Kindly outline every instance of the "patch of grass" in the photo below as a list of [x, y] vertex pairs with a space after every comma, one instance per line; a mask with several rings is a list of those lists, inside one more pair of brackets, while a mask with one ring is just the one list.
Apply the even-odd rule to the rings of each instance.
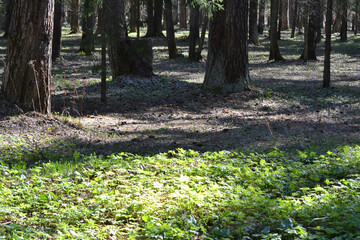
[[83, 155], [77, 152], [66, 162], [56, 162], [56, 158], [51, 162], [37, 164], [29, 168], [20, 163], [11, 167], [2, 161], [0, 167], [0, 237], [7, 239], [26, 239], [45, 238], [68, 239], [96, 239], [117, 238], [140, 239], [231, 239], [235, 237], [243, 239], [355, 239], [360, 236], [360, 207], [359, 202], [360, 180], [360, 147], [346, 147], [336, 152], [329, 152], [324, 155], [302, 152], [297, 157], [290, 159], [277, 149], [267, 154], [229, 152], [225, 151], [201, 153], [191, 150], [178, 149], [153, 156], [139, 156], [128, 153], [121, 153], [108, 156]]

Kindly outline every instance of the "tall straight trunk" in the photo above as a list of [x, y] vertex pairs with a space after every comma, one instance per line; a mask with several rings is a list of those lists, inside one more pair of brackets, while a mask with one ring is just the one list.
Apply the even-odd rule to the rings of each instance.
[[342, 0], [342, 8], [341, 25], [341, 30], [340, 34], [341, 38], [341, 41], [347, 41], [347, 27], [348, 29], [347, 20], [348, 0]]
[[309, 0], [306, 0], [305, 4], [304, 25], [304, 51], [302, 57], [302, 58], [304, 61], [308, 61], [309, 45], [309, 11], [310, 7], [309, 4], [310, 4]]
[[263, 34], [264, 29], [265, 25], [265, 0], [260, 0], [259, 5], [259, 9], [258, 26], [258, 32], [259, 34]]
[[258, 0], [250, 0], [249, 15], [249, 43], [257, 45], [259, 44], [258, 32], [257, 21], [257, 16]]
[[10, 24], [12, 16], [12, 14], [14, 6], [14, 0], [6, 0], [4, 1], [5, 9], [5, 14], [4, 29], [4, 33], [3, 38], [7, 38], [8, 36]]
[[95, 35], [94, 33], [96, 21], [96, 2], [93, 0], [84, 0], [83, 3], [82, 27], [82, 36], [80, 44], [79, 52], [82, 52], [86, 54], [84, 55], [91, 55], [95, 49]]
[[359, 0], [355, 0], [355, 22], [354, 35], [356, 36], [358, 31], [359, 23]]
[[169, 57], [170, 59], [178, 57], [178, 54], [176, 45], [174, 29], [174, 25], [172, 21], [172, 1], [170, 0], [165, 0], [165, 6], [166, 26], [166, 34], [168, 45]]
[[178, 7], [179, 8], [178, 0], [173, 0], [173, 24], [176, 25], [179, 21], [179, 16], [178, 9], [179, 11]]
[[9, 101], [17, 104], [26, 111], [33, 110], [44, 113], [51, 113], [51, 61], [53, 32], [54, 0], [15, 0], [14, 10], [9, 30], [9, 37], [7, 54], [5, 62], [2, 90]]
[[196, 42], [199, 38], [199, 22], [200, 12], [199, 5], [194, 5], [196, 6], [190, 6], [190, 24], [189, 43], [189, 55], [188, 59], [191, 61], [196, 61], [198, 60], [196, 54]]
[[282, 2], [285, 0], [277, 0], [279, 1], [278, 5], [279, 3], [278, 9], [279, 7], [278, 12], [278, 23], [277, 38], [279, 41], [281, 38], [281, 33], [282, 17], [282, 5], [283, 7]]
[[[313, 0], [309, 1], [309, 8], [307, 11], [309, 12], [308, 29], [306, 30], [307, 34], [307, 35], [304, 36], [308, 39], [304, 42], [306, 43], [307, 40], [307, 60], [317, 60], [316, 53], [316, 47], [319, 42], [320, 42], [321, 38], [321, 0]], [[304, 51], [301, 57], [305, 60], [305, 49], [304, 47]]]
[[334, 0], [334, 2], [336, 5], [335, 15], [336, 15], [335, 19], [335, 23], [333, 25], [333, 31], [336, 32], [341, 32], [342, 18], [343, 13], [342, 2], [344, 0]]
[[146, 0], [147, 20], [146, 18], [147, 26], [147, 30], [146, 37], [151, 37], [155, 36], [155, 32], [154, 17], [154, 0]]
[[132, 32], [136, 32], [137, 26], [137, 1], [133, 0], [134, 1], [130, 1], [129, 18], [129, 31]]
[[281, 30], [287, 30], [289, 27], [289, 0], [282, 0], [281, 15]]
[[248, 0], [224, 0], [224, 10], [220, 10], [214, 13], [213, 17], [210, 24], [209, 43], [208, 59], [206, 69], [206, 73], [203, 88], [219, 92], [236, 92], [246, 90], [249, 88], [249, 84], [248, 51], [247, 43], [248, 35]]
[[278, 61], [284, 60], [284, 59], [281, 55], [278, 44], [277, 37], [277, 21], [279, 6], [279, 0], [271, 0], [271, 4], [270, 23], [270, 51], [269, 60], [273, 60]]
[[325, 30], [326, 34], [325, 47], [324, 69], [323, 80], [323, 87], [325, 88], [329, 88], [330, 86], [330, 80], [331, 76], [330, 72], [331, 68], [330, 62], [331, 52], [331, 34], [332, 16], [333, 0], [327, 0], [326, 20]]
[[55, 0], [54, 20], [53, 40], [52, 53], [52, 60], [53, 62], [57, 60], [60, 56], [61, 48], [62, 40], [61, 42], [62, 32], [62, 23], [63, 19], [62, 10], [63, 0]]
[[80, 0], [71, 0], [70, 11], [70, 32], [71, 34], [78, 33], [80, 30], [79, 20], [79, 16]]
[[298, 18], [298, 0], [294, 0], [294, 12], [292, 20], [292, 25], [291, 38], [294, 38], [295, 36], [296, 27]]
[[202, 27], [201, 31], [201, 35], [198, 49], [196, 53], [196, 56], [197, 60], [203, 59], [202, 58], [201, 52], [202, 54], [202, 52], [205, 39], [205, 37], [206, 33], [209, 20], [208, 16], [205, 15], [204, 18]]
[[180, 28], [187, 28], [187, 15], [186, 0], [179, 0], [180, 2]]
[[155, 0], [154, 5], [154, 18], [155, 32], [156, 36], [160, 37], [164, 37], [163, 33], [162, 32], [162, 26], [163, 8], [163, 0]]
[[108, 53], [110, 66], [113, 78], [114, 79], [119, 76], [123, 75], [122, 63], [119, 54], [124, 45], [125, 39], [125, 11], [124, 2], [121, 0], [104, 0], [104, 16], [105, 28], [108, 41]]
[[106, 78], [107, 74], [106, 61], [107, 63], [106, 58], [107, 40], [106, 31], [104, 19], [104, 2], [103, 0], [101, 7], [99, 7], [99, 11], [98, 12], [99, 16], [98, 21], [98, 28], [100, 29], [101, 39], [101, 102], [106, 102], [107, 100], [106, 93], [107, 89]]

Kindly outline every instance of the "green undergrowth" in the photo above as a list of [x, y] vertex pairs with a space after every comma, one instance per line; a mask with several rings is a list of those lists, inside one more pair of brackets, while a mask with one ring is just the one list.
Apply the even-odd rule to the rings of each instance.
[[140, 156], [127, 153], [121, 153], [108, 156], [85, 155], [75, 152], [71, 161], [38, 163], [28, 166], [20, 161], [11, 165], [6, 161], [0, 162], [0, 239], [360, 239], [360, 147], [345, 147], [340, 150], [322, 155], [299, 152], [298, 156], [291, 159], [278, 150], [265, 154], [246, 154], [228, 151], [200, 153], [190, 150], [179, 149], [154, 156]]

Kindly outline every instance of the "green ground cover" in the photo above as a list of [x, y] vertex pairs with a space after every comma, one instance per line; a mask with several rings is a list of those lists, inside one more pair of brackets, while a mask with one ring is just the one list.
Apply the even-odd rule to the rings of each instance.
[[[71, 161], [55, 159], [47, 163], [36, 163], [29, 167], [20, 161], [15, 164], [0, 160], [0, 239], [256, 239], [360, 239], [360, 147], [347, 147], [322, 155], [300, 152], [297, 157], [290, 158], [278, 150], [265, 154], [246, 154], [228, 151], [200, 153], [195, 151], [179, 149], [152, 156], [140, 156], [127, 153], [114, 154], [107, 157], [75, 153]], [[35, 153], [28, 152], [21, 156], [13, 155], [13, 159], [29, 157]]]

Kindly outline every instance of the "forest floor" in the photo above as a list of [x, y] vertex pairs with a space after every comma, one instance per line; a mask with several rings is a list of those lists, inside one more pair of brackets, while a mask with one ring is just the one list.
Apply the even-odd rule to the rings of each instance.
[[[251, 91], [231, 94], [217, 94], [201, 90], [206, 63], [206, 48], [203, 54], [205, 58], [200, 62], [188, 62], [186, 31], [177, 31], [178, 47], [185, 57], [168, 60], [165, 39], [153, 39], [154, 48], [154, 77], [148, 78], [128, 76], [112, 80], [109, 72], [107, 98], [106, 104], [100, 102], [100, 49], [92, 56], [85, 56], [77, 51], [81, 35], [63, 34], [63, 46], [61, 60], [53, 64], [53, 91], [52, 106], [53, 114], [47, 116], [34, 113], [23, 113], [20, 109], [6, 101], [0, 95], [0, 142], [21, 147], [25, 141], [24, 151], [54, 151], [71, 156], [76, 151], [108, 155], [115, 152], [128, 152], [144, 155], [150, 155], [178, 148], [193, 149], [201, 152], [222, 150], [251, 152], [256, 151], [269, 151], [276, 148], [292, 154], [298, 151], [315, 151], [321, 153], [348, 144], [352, 145], [360, 143], [360, 90], [360, 59], [359, 37], [354, 37], [349, 31], [349, 40], [343, 44], [335, 35], [333, 40], [331, 89], [322, 89], [323, 53], [323, 41], [318, 47], [318, 61], [304, 62], [298, 59], [301, 53], [303, 37], [299, 35], [294, 39], [289, 39], [289, 32], [284, 32], [279, 43], [282, 53], [286, 60], [281, 62], [268, 62], [269, 41], [263, 36], [259, 46], [249, 46], [250, 75], [252, 80]], [[1, 63], [5, 57], [5, 41], [1, 39], [0, 56]]]
[[[62, 58], [53, 65], [52, 114], [44, 115], [32, 112], [25, 113], [0, 95], [0, 239], [9, 239], [235, 239], [360, 239], [360, 145], [360, 99], [359, 78], [360, 38], [349, 35], [349, 41], [342, 44], [334, 34], [332, 58], [332, 88], [322, 89], [323, 43], [318, 46], [319, 60], [306, 63], [299, 59], [302, 47], [302, 34], [291, 40], [288, 32], [283, 32], [283, 39], [279, 43], [286, 62], [268, 62], [269, 41], [262, 37], [260, 46], [250, 46], [249, 53], [250, 59], [251, 91], [229, 94], [217, 94], [201, 90], [206, 63], [206, 56], [200, 63], [187, 61], [187, 31], [177, 31], [178, 47], [185, 57], [168, 60], [165, 39], [154, 39], [154, 76], [150, 78], [124, 77], [112, 80], [108, 71], [107, 103], [100, 103], [99, 48], [94, 56], [86, 56], [76, 52], [79, 45], [80, 35], [69, 35], [64, 32]], [[0, 39], [0, 62], [4, 61], [6, 41]]]

